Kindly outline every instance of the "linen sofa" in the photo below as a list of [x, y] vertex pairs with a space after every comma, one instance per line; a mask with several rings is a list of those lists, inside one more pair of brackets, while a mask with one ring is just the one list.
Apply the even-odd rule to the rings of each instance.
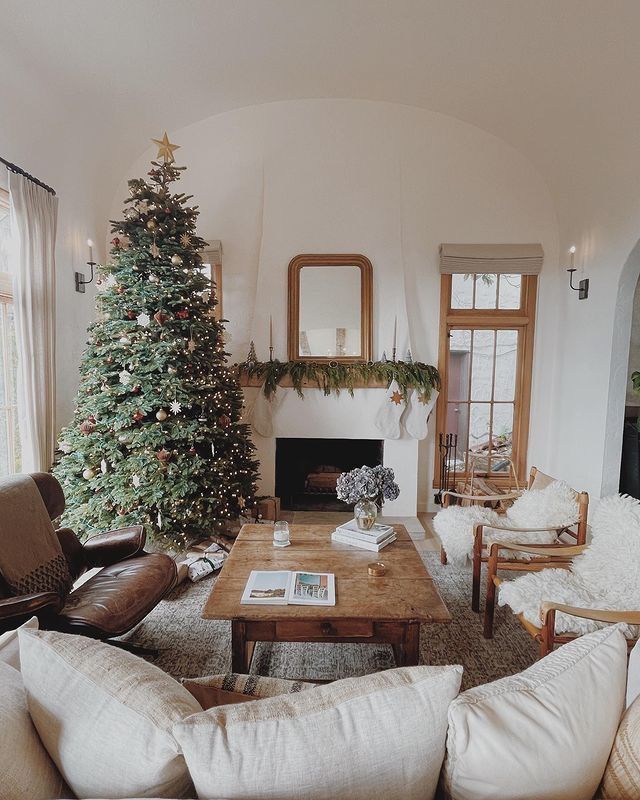
[[417, 667], [397, 669], [319, 686], [253, 676], [215, 676], [178, 683], [157, 668], [131, 654], [86, 637], [39, 630], [35, 617], [19, 630], [0, 636], [0, 795], [4, 800], [78, 798], [310, 798], [314, 800], [429, 800], [435, 796], [455, 800], [518, 800], [590, 800], [594, 798], [636, 798], [640, 796], [640, 685], [640, 652], [632, 652], [627, 683], [627, 652], [623, 633], [614, 626], [585, 636], [561, 648], [522, 673], [458, 694], [462, 667]]

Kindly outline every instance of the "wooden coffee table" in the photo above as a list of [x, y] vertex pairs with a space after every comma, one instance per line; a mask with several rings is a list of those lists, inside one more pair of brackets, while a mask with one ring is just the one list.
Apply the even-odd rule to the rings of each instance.
[[[201, 614], [204, 619], [232, 620], [232, 671], [238, 673], [249, 673], [255, 642], [326, 642], [392, 644], [398, 666], [417, 665], [419, 656], [420, 624], [449, 622], [451, 617], [414, 544], [403, 525], [395, 525], [397, 540], [378, 554], [331, 541], [330, 537], [335, 525], [290, 525], [291, 546], [280, 550], [272, 546], [272, 526], [264, 524], [244, 525]], [[251, 570], [299, 570], [334, 573], [336, 582], [336, 605], [332, 607], [300, 606], [241, 605], [240, 600]], [[367, 570], [368, 562], [381, 560], [388, 568], [385, 577], [369, 577]]]

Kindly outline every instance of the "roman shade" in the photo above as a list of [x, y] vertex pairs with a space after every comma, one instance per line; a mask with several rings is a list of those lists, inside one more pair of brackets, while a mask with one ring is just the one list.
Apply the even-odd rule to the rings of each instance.
[[446, 243], [440, 245], [440, 273], [445, 274], [471, 274], [475, 273], [536, 275], [540, 273], [542, 267], [544, 254], [541, 244], [456, 244]]

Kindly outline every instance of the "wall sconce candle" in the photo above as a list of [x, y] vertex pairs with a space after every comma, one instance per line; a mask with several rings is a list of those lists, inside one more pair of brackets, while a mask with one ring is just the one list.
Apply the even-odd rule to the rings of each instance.
[[94, 280], [94, 270], [96, 263], [93, 259], [93, 241], [90, 239], [87, 240], [87, 245], [89, 249], [89, 259], [86, 263], [91, 268], [91, 276], [89, 280], [84, 280], [84, 274], [76, 271], [74, 274], [75, 278], [75, 291], [81, 293], [85, 293], [85, 286]]
[[589, 288], [589, 280], [588, 278], [580, 280], [578, 287], [573, 286], [573, 274], [576, 270], [575, 265], [575, 258], [576, 246], [572, 245], [569, 249], [570, 259], [570, 266], [567, 270], [570, 276], [570, 288], [575, 291], [578, 291], [580, 300], [588, 298]]

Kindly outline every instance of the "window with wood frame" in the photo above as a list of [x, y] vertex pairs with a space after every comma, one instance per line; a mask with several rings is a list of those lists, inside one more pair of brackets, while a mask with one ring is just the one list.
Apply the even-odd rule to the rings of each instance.
[[[441, 276], [441, 300], [439, 366], [442, 383], [437, 409], [437, 434], [453, 434], [457, 445], [450, 468], [462, 479], [473, 471], [475, 475], [489, 478], [498, 485], [512, 481], [510, 466], [512, 461], [520, 483], [524, 481], [526, 472], [537, 282], [537, 274], [480, 271], [471, 273], [452, 272]], [[436, 446], [435, 486], [438, 486], [441, 454]]]
[[10, 251], [9, 242], [10, 238], [9, 219], [9, 194], [0, 188], [0, 477], [21, 471], [21, 452], [17, 413], [17, 395], [16, 388], [17, 366], [17, 356], [13, 307], [12, 284], [9, 265]]

